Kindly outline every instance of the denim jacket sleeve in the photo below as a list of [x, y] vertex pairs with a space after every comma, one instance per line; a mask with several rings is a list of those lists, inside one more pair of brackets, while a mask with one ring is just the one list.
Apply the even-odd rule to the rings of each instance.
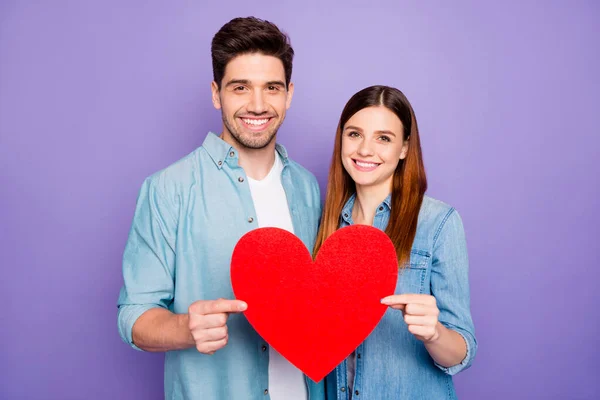
[[440, 311], [439, 320], [444, 326], [459, 333], [465, 340], [467, 351], [466, 357], [458, 364], [449, 368], [435, 364], [449, 375], [454, 375], [470, 366], [476, 354], [477, 346], [470, 309], [470, 298], [468, 274], [469, 267], [465, 235], [462, 220], [457, 211], [451, 208], [438, 229], [434, 238], [431, 281], [432, 294], [436, 299], [438, 307]]
[[123, 259], [123, 271], [124, 285], [121, 289], [118, 301], [118, 328], [121, 339], [137, 350], [142, 350], [133, 344], [132, 335], [132, 329], [135, 322], [145, 311], [157, 307], [168, 308], [174, 295], [175, 236], [177, 221], [174, 215], [175, 208], [160, 191], [160, 177], [150, 177], [144, 182], [138, 196], [135, 213], [125, 249]]

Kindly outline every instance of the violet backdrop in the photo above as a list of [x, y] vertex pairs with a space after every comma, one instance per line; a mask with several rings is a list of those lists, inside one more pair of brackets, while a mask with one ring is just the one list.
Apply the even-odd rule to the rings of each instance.
[[233, 17], [252, 15], [271, 20], [290, 34], [296, 53], [293, 76], [296, 87], [294, 101], [278, 137], [292, 156], [317, 176], [324, 193], [334, 131], [343, 105], [355, 91], [375, 83], [400, 87], [412, 102], [418, 118], [430, 187], [429, 194], [455, 206], [464, 219], [470, 255], [472, 309], [480, 350], [473, 366], [455, 378], [459, 399], [596, 399], [600, 397], [598, 290], [598, 177], [600, 89], [600, 3], [595, 1], [421, 2], [385, 1], [221, 2], [181, 1], [80, 2], [76, 1], [32, 2], [4, 0], [0, 2], [0, 291], [4, 306], [0, 320], [0, 399], [163, 399], [163, 355], [136, 352], [119, 340], [116, 324], [116, 299], [122, 282], [121, 259], [140, 185], [145, 177], [179, 159], [201, 144], [208, 130], [220, 131], [220, 115], [210, 103], [210, 40], [219, 27]]

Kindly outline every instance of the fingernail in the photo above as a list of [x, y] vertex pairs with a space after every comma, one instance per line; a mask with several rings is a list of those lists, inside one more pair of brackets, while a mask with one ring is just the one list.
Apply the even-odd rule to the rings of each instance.
[[390, 299], [386, 297], [386, 298], [381, 299], [381, 303], [384, 304], [388, 305], [389, 303], [390, 305]]
[[243, 303], [238, 306], [238, 308], [241, 312], [242, 311], [243, 311], [247, 309], [247, 305], [245, 302]]

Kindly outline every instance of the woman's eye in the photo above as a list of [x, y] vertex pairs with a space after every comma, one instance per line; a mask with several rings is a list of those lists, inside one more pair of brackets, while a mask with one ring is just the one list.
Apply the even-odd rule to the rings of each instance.
[[391, 142], [391, 139], [387, 136], [382, 136], [381, 135], [380, 140], [386, 142]]

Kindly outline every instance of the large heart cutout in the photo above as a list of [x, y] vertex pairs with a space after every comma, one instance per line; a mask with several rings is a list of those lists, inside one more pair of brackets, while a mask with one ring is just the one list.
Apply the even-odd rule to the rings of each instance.
[[233, 252], [231, 266], [231, 279], [235, 296], [249, 305], [244, 315], [257, 332], [278, 352], [315, 382], [320, 381], [359, 346], [377, 325], [388, 307], [380, 303], [380, 299], [394, 293], [398, 274], [398, 265], [395, 249], [389, 237], [383, 232], [370, 226], [352, 225], [338, 230], [326, 240], [320, 249], [314, 262], [305, 245], [295, 236], [289, 232], [278, 228], [260, 228], [249, 232], [240, 239]]

